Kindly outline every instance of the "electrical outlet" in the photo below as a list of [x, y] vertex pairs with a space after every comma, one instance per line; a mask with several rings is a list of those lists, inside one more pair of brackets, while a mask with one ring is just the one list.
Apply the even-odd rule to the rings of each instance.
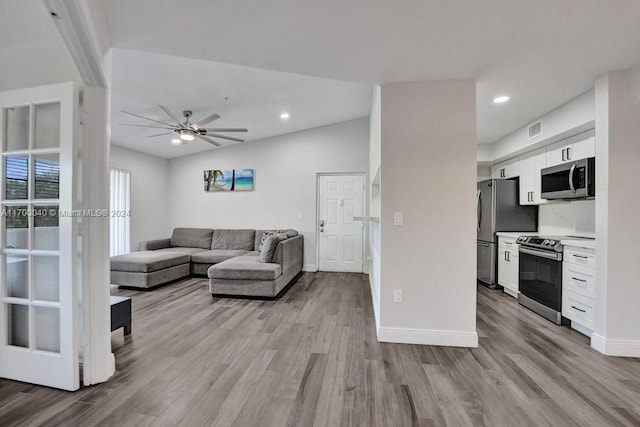
[[402, 289], [394, 289], [393, 292], [393, 299], [394, 303], [399, 303], [403, 302], [403, 293]]
[[298, 212], [297, 215], [297, 219], [299, 220], [303, 220], [303, 214], [302, 212]]
[[403, 213], [401, 212], [395, 212], [394, 215], [394, 225], [399, 226], [403, 225]]

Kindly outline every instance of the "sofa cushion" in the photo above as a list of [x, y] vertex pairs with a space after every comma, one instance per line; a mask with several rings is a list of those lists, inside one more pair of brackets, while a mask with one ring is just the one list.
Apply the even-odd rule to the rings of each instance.
[[255, 230], [251, 229], [216, 229], [213, 233], [210, 249], [243, 250], [249, 251], [254, 249]]
[[216, 249], [212, 250], [201, 252], [192, 255], [191, 259], [193, 263], [211, 264], [215, 264], [235, 257], [247, 254], [249, 252], [246, 250], [235, 250]]
[[253, 256], [239, 256], [214, 265], [209, 268], [208, 273], [208, 278], [219, 279], [242, 280], [274, 280], [281, 276], [282, 272], [280, 264], [268, 263], [263, 263], [259, 262], [259, 257]]
[[287, 238], [293, 237], [299, 234], [298, 233], [297, 231], [292, 229], [287, 229], [285, 230], [266, 230], [262, 231], [262, 235], [261, 236], [260, 241], [256, 249], [261, 251], [263, 245], [265, 241], [269, 236], [282, 233], [286, 234]]
[[182, 247], [195, 248], [210, 249], [213, 233], [213, 229], [193, 228], [175, 228], [171, 240], [171, 246], [176, 247]]
[[270, 235], [267, 237], [262, 245], [260, 252], [260, 263], [268, 263], [272, 262], [273, 257], [276, 250], [277, 245], [282, 241], [288, 238], [285, 233], [277, 233], [279, 234]]
[[161, 249], [154, 251], [157, 252], [169, 252], [178, 253], [186, 255], [192, 255], [196, 253], [205, 252], [206, 250], [201, 248], [181, 247], [172, 247], [170, 248]]
[[115, 271], [134, 272], [146, 273], [160, 270], [190, 262], [190, 255], [177, 252], [159, 251], [140, 251], [111, 257], [110, 262], [111, 266], [111, 270]]

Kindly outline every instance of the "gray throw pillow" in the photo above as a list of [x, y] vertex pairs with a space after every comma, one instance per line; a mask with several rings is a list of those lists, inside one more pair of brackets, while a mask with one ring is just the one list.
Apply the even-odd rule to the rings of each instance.
[[285, 231], [287, 230], [265, 230], [261, 238], [260, 244], [258, 248], [259, 251], [261, 251], [264, 244], [267, 238], [274, 235], [287, 232]]
[[270, 263], [272, 260], [276, 250], [277, 245], [282, 241], [287, 239], [289, 237], [283, 233], [276, 233], [278, 234], [269, 235], [264, 241], [260, 250], [260, 257], [259, 261], [262, 263]]

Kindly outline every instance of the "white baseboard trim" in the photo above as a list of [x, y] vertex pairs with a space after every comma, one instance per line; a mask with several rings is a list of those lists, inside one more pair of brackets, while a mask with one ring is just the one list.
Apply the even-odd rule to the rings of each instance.
[[594, 333], [591, 336], [591, 347], [604, 354], [609, 356], [632, 357], [640, 358], [640, 340], [630, 340], [608, 339], [598, 334]]
[[449, 330], [435, 330], [408, 328], [385, 327], [381, 326], [378, 331], [378, 341], [383, 342], [429, 345], [460, 347], [478, 347], [478, 336], [476, 332], [457, 331]]
[[318, 272], [316, 264], [304, 264], [303, 269], [303, 271], [308, 272]]

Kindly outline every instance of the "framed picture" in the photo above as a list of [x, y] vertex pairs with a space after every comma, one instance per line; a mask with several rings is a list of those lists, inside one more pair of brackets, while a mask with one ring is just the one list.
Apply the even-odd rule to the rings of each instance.
[[254, 191], [254, 169], [235, 169], [233, 170], [204, 170], [204, 188], [205, 192], [243, 191]]

